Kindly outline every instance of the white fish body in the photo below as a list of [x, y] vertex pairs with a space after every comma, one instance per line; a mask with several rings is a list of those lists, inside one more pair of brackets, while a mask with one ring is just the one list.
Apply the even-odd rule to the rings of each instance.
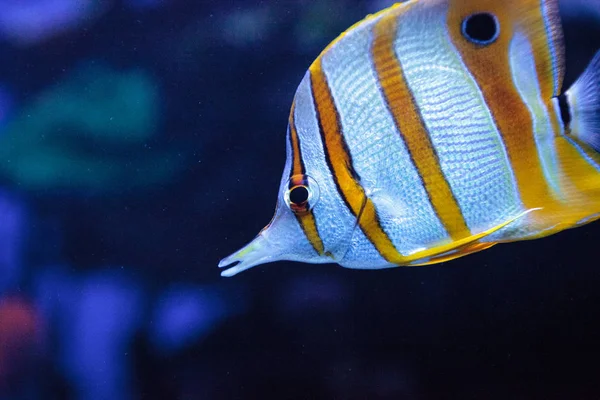
[[582, 78], [563, 96], [564, 54], [560, 22], [556, 0], [413, 0], [387, 9], [356, 24], [326, 48], [308, 70], [295, 95], [288, 127], [287, 156], [275, 216], [269, 225], [247, 246], [220, 262], [220, 267], [235, 265], [222, 273], [227, 277], [256, 265], [279, 260], [325, 263], [335, 262], [345, 267], [374, 269], [403, 265], [422, 265], [445, 261], [491, 247], [495, 243], [543, 237], [600, 217], [600, 182], [599, 63], [597, 57]]

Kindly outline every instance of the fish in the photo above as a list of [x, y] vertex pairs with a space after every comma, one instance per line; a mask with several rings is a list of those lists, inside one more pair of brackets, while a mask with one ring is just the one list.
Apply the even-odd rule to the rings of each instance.
[[223, 276], [232, 276], [253, 266], [283, 260], [311, 263], [336, 263], [346, 268], [369, 269], [427, 265], [450, 261], [504, 243], [541, 238], [600, 219], [600, 51], [568, 91], [563, 90], [566, 51], [557, 0], [409, 0], [369, 16], [348, 29], [324, 49], [305, 74], [292, 101], [286, 137], [286, 160], [273, 219], [249, 244], [219, 262]]

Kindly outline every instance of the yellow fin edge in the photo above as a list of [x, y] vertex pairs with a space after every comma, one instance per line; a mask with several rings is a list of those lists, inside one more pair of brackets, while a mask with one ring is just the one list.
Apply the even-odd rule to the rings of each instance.
[[541, 210], [539, 208], [528, 210], [505, 222], [478, 234], [469, 236], [462, 239], [411, 254], [402, 260], [402, 265], [406, 265], [417, 266], [434, 264], [451, 260], [469, 254], [486, 249], [497, 243], [475, 243], [478, 241], [498, 231], [534, 211]]

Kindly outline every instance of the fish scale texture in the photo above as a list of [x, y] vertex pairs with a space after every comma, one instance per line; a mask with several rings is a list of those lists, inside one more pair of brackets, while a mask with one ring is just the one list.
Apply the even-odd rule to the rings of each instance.
[[[361, 183], [366, 190], [377, 209], [381, 224], [398, 250], [404, 254], [409, 254], [432, 243], [447, 238], [447, 234], [437, 217], [428, 200], [427, 194], [418, 173], [411, 160], [410, 155], [397, 129], [379, 88], [370, 52], [372, 38], [371, 25], [378, 20], [373, 20], [348, 34], [323, 56], [323, 66], [340, 116], [343, 132], [353, 159], [354, 168], [361, 178]], [[360, 248], [352, 251], [361, 252]]]
[[400, 21], [395, 47], [408, 85], [412, 92], [439, 159], [442, 170], [459, 204], [470, 231], [479, 232], [505, 221], [519, 212], [520, 203], [507, 155], [500, 135], [475, 81], [463, 64], [449, 37], [446, 26], [446, 12], [440, 12], [442, 7], [427, 9], [418, 5], [407, 12]]

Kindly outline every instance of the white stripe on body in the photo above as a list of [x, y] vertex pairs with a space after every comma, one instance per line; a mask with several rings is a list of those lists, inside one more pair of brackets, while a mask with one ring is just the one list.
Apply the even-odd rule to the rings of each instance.
[[[356, 258], [363, 263], [387, 264], [370, 242], [356, 225], [356, 219], [347, 206], [337, 190], [335, 182], [326, 160], [322, 142], [311, 90], [310, 76], [307, 72], [298, 89], [295, 98], [295, 120], [301, 148], [302, 155], [307, 174], [316, 180], [319, 186], [320, 198], [313, 210], [320, 236], [324, 244], [325, 250], [333, 254], [339, 263], [346, 253], [352, 242], [365, 253]], [[350, 267], [354, 266], [341, 263], [345, 266]]]
[[[449, 238], [431, 204], [419, 174], [397, 129], [379, 88], [378, 80], [371, 56], [372, 27], [380, 18], [370, 21], [349, 33], [323, 56], [323, 69], [327, 77], [340, 118], [343, 132], [354, 162], [354, 167], [361, 179], [361, 183], [376, 207], [383, 228], [399, 251], [405, 256]], [[347, 258], [362, 257], [358, 248], [356, 254], [350, 253]]]
[[[439, 159], [442, 170], [461, 209], [467, 225], [473, 233], [484, 231], [505, 221], [523, 211], [516, 182], [504, 143], [477, 83], [464, 64], [447, 31], [447, 4], [439, 3], [434, 7], [419, 3], [405, 14], [400, 21], [395, 45], [397, 56], [403, 69], [407, 83], [412, 92]], [[504, 233], [498, 233], [493, 236], [498, 239]]]
[[537, 149], [545, 178], [555, 197], [560, 200], [564, 199], [560, 184], [560, 170], [558, 165], [553, 128], [550, 122], [548, 111], [541, 97], [541, 91], [531, 45], [525, 35], [517, 32], [511, 42], [509, 51], [512, 76], [515, 86], [529, 111], [533, 122], [533, 131]]

